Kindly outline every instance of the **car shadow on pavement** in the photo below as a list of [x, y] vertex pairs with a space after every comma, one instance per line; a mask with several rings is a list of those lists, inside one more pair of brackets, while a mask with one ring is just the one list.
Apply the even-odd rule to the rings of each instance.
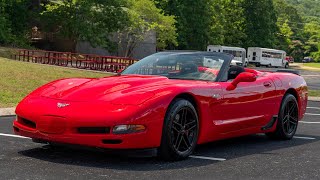
[[[309, 137], [309, 139], [292, 138], [292, 140], [272, 140], [263, 134], [256, 134], [258, 135], [253, 135], [236, 138], [223, 140], [210, 143], [198, 146], [194, 154], [201, 156], [206, 156], [220, 158], [224, 158], [228, 160], [241, 157], [243, 156], [252, 155], [266, 154], [273, 155], [277, 155], [281, 154], [276, 150], [280, 150], [288, 148], [292, 148], [303, 145], [316, 142], [320, 140], [320, 137], [300, 134], [297, 134], [296, 137]], [[310, 138], [315, 138], [311, 140]]]
[[[107, 153], [103, 151], [90, 149], [78, 149], [67, 147], [61, 147], [41, 146], [36, 148], [20, 151], [19, 154], [40, 160], [54, 163], [71, 165], [76, 166], [82, 166], [98, 168], [134, 171], [153, 171], [173, 169], [183, 169], [195, 167], [199, 167], [222, 162], [210, 160], [191, 158], [185, 160], [174, 162], [166, 162], [154, 157], [134, 157], [123, 154]], [[320, 137], [314, 137], [314, 140], [302, 139], [293, 139], [289, 141], [276, 141], [268, 139], [265, 135], [252, 135], [243, 137], [219, 141], [198, 146], [194, 154], [196, 156], [203, 156], [213, 158], [224, 158], [229, 160], [249, 155], [279, 155], [277, 150], [280, 150], [308, 144], [319, 141]]]

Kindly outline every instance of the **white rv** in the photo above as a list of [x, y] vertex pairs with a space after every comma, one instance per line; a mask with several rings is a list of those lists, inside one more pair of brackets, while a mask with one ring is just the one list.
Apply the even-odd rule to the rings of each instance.
[[222, 52], [230, 54], [234, 56], [234, 58], [232, 62], [231, 61], [232, 65], [238, 65], [242, 66], [242, 65], [246, 67], [248, 65], [248, 61], [246, 57], [246, 50], [243, 48], [237, 47], [233, 47], [217, 45], [210, 45], [207, 47], [207, 51], [210, 52]]
[[285, 60], [286, 56], [286, 52], [282, 50], [271, 49], [256, 47], [249, 47], [248, 50], [248, 59], [250, 64], [255, 64], [258, 68], [259, 66], [276, 67], [283, 67], [288, 68], [289, 65], [288, 61]]

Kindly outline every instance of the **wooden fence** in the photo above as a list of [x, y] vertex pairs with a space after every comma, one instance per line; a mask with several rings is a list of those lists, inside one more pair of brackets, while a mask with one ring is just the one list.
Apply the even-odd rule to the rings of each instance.
[[16, 55], [13, 56], [15, 60], [31, 62], [35, 63], [48, 64], [53, 65], [70, 67], [82, 69], [87, 69], [101, 71], [111, 72], [115, 73], [122, 69], [124, 69], [138, 61], [134, 59], [125, 57], [104, 56], [89, 54], [82, 54], [67, 52], [58, 52], [52, 51], [34, 50], [20, 49]]

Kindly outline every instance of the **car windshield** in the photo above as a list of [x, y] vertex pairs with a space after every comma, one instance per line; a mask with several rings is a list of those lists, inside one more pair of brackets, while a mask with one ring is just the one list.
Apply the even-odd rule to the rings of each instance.
[[184, 53], [183, 53], [157, 53], [143, 59], [136, 63], [130, 66], [120, 74], [125, 75], [129, 74], [150, 75], [156, 75], [168, 77], [170, 79], [179, 79], [196, 80], [215, 81], [217, 76], [223, 65], [226, 57], [219, 54]]

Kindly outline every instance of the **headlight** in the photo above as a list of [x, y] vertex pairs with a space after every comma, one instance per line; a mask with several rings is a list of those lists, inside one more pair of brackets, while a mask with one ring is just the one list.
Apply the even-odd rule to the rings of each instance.
[[146, 127], [143, 125], [118, 125], [114, 127], [112, 131], [114, 135], [115, 134], [128, 134], [141, 132], [145, 131]]

